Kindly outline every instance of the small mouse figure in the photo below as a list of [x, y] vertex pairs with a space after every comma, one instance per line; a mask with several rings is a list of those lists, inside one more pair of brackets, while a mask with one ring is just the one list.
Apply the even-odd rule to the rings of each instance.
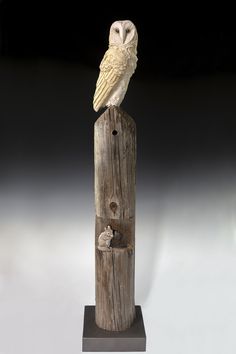
[[99, 235], [98, 240], [98, 249], [102, 251], [111, 251], [111, 241], [113, 237], [113, 231], [109, 225], [106, 227], [105, 227], [104, 231]]

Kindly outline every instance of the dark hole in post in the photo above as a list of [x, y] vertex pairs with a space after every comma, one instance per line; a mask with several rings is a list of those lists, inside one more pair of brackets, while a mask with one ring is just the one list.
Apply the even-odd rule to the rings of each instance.
[[110, 209], [113, 211], [114, 215], [117, 209], [117, 204], [115, 202], [111, 202], [110, 205]]
[[112, 133], [113, 135], [117, 135], [118, 134], [117, 130], [113, 130]]

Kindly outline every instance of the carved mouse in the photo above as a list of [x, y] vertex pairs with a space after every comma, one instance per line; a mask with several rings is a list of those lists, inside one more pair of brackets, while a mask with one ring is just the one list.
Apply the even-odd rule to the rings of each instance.
[[98, 249], [102, 251], [111, 251], [111, 241], [113, 237], [113, 231], [109, 225], [106, 227], [105, 227], [104, 231], [99, 235], [98, 240]]

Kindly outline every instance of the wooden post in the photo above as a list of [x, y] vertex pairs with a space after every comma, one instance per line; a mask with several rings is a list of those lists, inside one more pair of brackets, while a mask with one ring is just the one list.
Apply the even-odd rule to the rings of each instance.
[[95, 239], [96, 261], [96, 304], [95, 317], [97, 326], [110, 331], [121, 331], [130, 327], [134, 321], [135, 315], [134, 286], [135, 236], [135, 179], [136, 157], [136, 126], [133, 119], [119, 107], [111, 106], [96, 120], [94, 127], [94, 149], [95, 171], [95, 198], [96, 218]]

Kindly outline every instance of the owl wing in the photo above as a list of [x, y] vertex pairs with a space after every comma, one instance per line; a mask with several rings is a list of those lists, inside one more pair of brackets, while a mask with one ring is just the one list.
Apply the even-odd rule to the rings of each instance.
[[124, 74], [126, 70], [128, 61], [126, 56], [124, 52], [120, 50], [113, 48], [109, 48], [106, 52], [100, 65], [100, 73], [96, 84], [96, 88], [94, 96], [93, 105], [95, 111], [98, 111], [101, 107], [105, 106], [110, 94], [113, 89], [119, 82], [121, 78]]

